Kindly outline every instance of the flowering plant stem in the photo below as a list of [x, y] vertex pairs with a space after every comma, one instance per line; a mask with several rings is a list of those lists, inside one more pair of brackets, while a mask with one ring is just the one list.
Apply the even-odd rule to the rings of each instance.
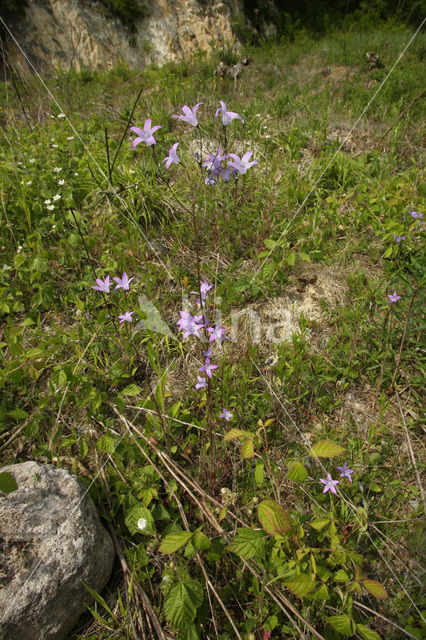
[[403, 333], [398, 353], [396, 363], [394, 374], [392, 380], [390, 387], [393, 389], [395, 384], [396, 379], [398, 374], [400, 362], [402, 354], [403, 347], [405, 342], [406, 335], [409, 321], [415, 298], [416, 298], [419, 288], [417, 285], [411, 298], [409, 308], [408, 308], [404, 324]]

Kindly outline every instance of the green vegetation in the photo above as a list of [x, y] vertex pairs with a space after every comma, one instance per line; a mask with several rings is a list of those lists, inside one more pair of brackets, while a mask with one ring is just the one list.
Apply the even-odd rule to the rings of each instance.
[[[0, 330], [0, 446], [5, 463], [35, 459], [73, 469], [87, 485], [105, 521], [111, 524], [129, 571], [123, 578], [120, 569], [72, 638], [90, 640], [155, 636], [155, 623], [174, 639], [262, 640], [301, 637], [399, 640], [425, 637], [421, 555], [424, 545], [424, 496], [419, 479], [422, 469], [421, 419], [424, 382], [424, 244], [425, 182], [422, 170], [425, 35], [418, 34], [394, 70], [390, 70], [414, 32], [398, 25], [369, 29], [354, 24], [348, 32], [332, 32], [317, 40], [300, 31], [295, 42], [269, 42], [245, 52], [251, 61], [237, 82], [212, 76], [218, 61], [202, 58], [137, 73], [120, 67], [109, 73], [64, 73], [48, 80], [55, 104], [36, 79], [24, 82], [1, 84], [1, 117]], [[209, 318], [221, 309], [223, 327], [233, 339], [213, 348], [217, 368], [208, 389], [194, 389], [206, 346], [193, 336], [184, 340], [176, 328], [184, 297], [199, 289], [199, 277], [215, 285], [207, 299]], [[236, 180], [206, 186], [194, 153], [217, 153], [217, 147], [240, 155], [250, 149], [258, 163]], [[142, 127], [148, 117], [158, 126], [155, 149], [141, 144], [133, 151], [128, 124]], [[96, 280], [125, 273], [134, 278], [129, 289], [103, 295], [91, 288]], [[214, 114], [221, 100], [244, 117], [224, 128]], [[199, 102], [200, 130], [170, 117]], [[181, 162], [166, 169], [162, 161], [176, 141]], [[112, 317], [134, 310], [140, 322], [117, 324]], [[337, 494], [323, 492], [328, 475], [339, 482]], [[380, 54], [376, 65], [366, 59], [367, 51]], [[233, 414], [228, 423], [219, 416], [225, 407]], [[249, 321], [259, 320], [260, 341]], [[354, 471], [342, 476], [337, 467]]]

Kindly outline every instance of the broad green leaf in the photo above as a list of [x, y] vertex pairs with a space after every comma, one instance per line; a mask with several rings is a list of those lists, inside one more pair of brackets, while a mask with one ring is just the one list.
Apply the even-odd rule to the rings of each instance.
[[333, 442], [326, 440], [322, 440], [324, 441], [320, 441], [313, 446], [310, 452], [310, 456], [314, 457], [323, 458], [331, 458], [342, 454], [345, 452], [345, 448]]
[[193, 538], [193, 542], [195, 546], [198, 550], [204, 551], [210, 549], [211, 543], [208, 537], [202, 532], [196, 532]]
[[334, 576], [334, 581], [337, 582], [343, 583], [347, 583], [350, 579], [347, 573], [342, 569], [340, 569]]
[[159, 552], [162, 553], [170, 554], [175, 552], [182, 547], [187, 544], [192, 537], [193, 533], [185, 531], [170, 533], [163, 539], [159, 548]]
[[259, 460], [256, 461], [255, 474], [255, 481], [257, 485], [263, 485], [264, 481], [264, 465], [263, 461]]
[[203, 593], [201, 585], [197, 582], [193, 580], [189, 580], [179, 584], [172, 588], [165, 601], [164, 606], [165, 617], [170, 621], [173, 626], [178, 629], [184, 629], [195, 620], [197, 608], [202, 604], [203, 598]]
[[51, 378], [53, 383], [56, 387], [60, 387], [64, 385], [67, 381], [67, 377], [66, 372], [62, 369], [58, 368], [60, 369], [55, 369], [53, 373]]
[[353, 620], [347, 614], [341, 614], [343, 615], [334, 616], [327, 618], [328, 621], [335, 631], [347, 637], [354, 635], [356, 631], [356, 626]]
[[284, 585], [293, 593], [300, 598], [304, 597], [313, 591], [315, 587], [315, 581], [311, 575], [305, 574], [300, 574], [295, 576], [284, 582]]
[[28, 413], [20, 408], [16, 408], [11, 410], [7, 412], [7, 415], [11, 417], [16, 420], [22, 420], [28, 417]]
[[219, 514], [218, 519], [219, 523], [226, 517], [228, 509], [228, 506], [224, 506], [221, 510]]
[[388, 597], [387, 591], [383, 585], [377, 581], [369, 579], [365, 579], [361, 581], [363, 585], [371, 595], [380, 600], [383, 599], [387, 599]]
[[365, 626], [360, 624], [357, 624], [356, 631], [361, 635], [364, 640], [381, 640], [381, 636], [376, 632], [368, 627]]
[[300, 462], [295, 462], [291, 467], [286, 476], [291, 480], [295, 482], [303, 482], [308, 478], [308, 473], [304, 465]]
[[237, 428], [232, 428], [225, 436], [223, 440], [228, 441], [248, 435], [247, 434], [247, 432]]
[[285, 533], [290, 530], [291, 526], [289, 517], [286, 511], [278, 503], [271, 499], [266, 499], [259, 503], [257, 511], [258, 511], [258, 518], [263, 528], [268, 534], [272, 535]]
[[200, 640], [200, 636], [197, 629], [197, 625], [193, 622], [190, 626], [180, 631], [178, 638], [178, 640]]
[[388, 246], [385, 251], [383, 257], [385, 259], [391, 256], [392, 254], [393, 248], [392, 246]]
[[323, 528], [329, 524], [330, 520], [330, 518], [319, 518], [310, 522], [310, 524], [314, 529], [319, 530], [323, 529]]
[[125, 515], [125, 523], [132, 535], [139, 533], [152, 536], [156, 533], [155, 525], [153, 517], [149, 509], [140, 504], [136, 504], [127, 509]]
[[238, 531], [237, 536], [227, 545], [226, 550], [234, 553], [246, 559], [250, 559], [257, 554], [261, 554], [264, 549], [264, 538], [261, 531], [243, 528], [241, 528], [236, 531]]
[[329, 592], [327, 586], [323, 583], [318, 590], [314, 593], [310, 595], [310, 598], [316, 600], [329, 600], [330, 598]]
[[8, 494], [18, 489], [18, 486], [14, 478], [10, 473], [6, 472], [2, 472], [0, 475], [0, 492], [5, 493], [3, 494]]
[[141, 392], [141, 388], [137, 385], [132, 383], [126, 387], [121, 392], [121, 394], [125, 396], [132, 397], [136, 396]]
[[254, 454], [254, 444], [253, 440], [249, 439], [241, 446], [241, 455], [243, 459], [253, 458]]

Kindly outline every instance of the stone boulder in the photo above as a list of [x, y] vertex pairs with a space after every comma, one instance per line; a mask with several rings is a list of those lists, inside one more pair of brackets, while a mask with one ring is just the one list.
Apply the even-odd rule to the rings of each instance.
[[61, 640], [67, 638], [69, 632], [92, 599], [82, 582], [99, 592], [104, 587], [110, 576], [114, 559], [114, 548], [110, 536], [101, 523], [96, 509], [86, 489], [73, 473], [55, 466], [31, 461], [4, 467], [0, 471], [11, 473], [19, 488], [7, 495], [0, 493], [0, 640]]

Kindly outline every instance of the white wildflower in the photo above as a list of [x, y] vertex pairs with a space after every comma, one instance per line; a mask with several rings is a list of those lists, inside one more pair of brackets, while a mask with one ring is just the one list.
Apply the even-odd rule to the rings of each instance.
[[59, 181], [58, 179], [58, 184], [59, 186], [63, 186], [65, 184], [65, 180], [64, 179], [60, 179]]
[[148, 523], [146, 519], [144, 518], [140, 518], [137, 523], [137, 527], [138, 529], [143, 531], [147, 526]]
[[52, 199], [53, 201], [57, 201], [57, 200], [61, 199], [61, 195], [57, 194], [55, 194]]
[[59, 113], [57, 117], [58, 119], [60, 118], [64, 118], [66, 117], [64, 113], [60, 112], [62, 113]]
[[47, 205], [47, 209], [50, 210], [54, 210], [54, 208], [55, 208], [53, 204], [51, 205]]

